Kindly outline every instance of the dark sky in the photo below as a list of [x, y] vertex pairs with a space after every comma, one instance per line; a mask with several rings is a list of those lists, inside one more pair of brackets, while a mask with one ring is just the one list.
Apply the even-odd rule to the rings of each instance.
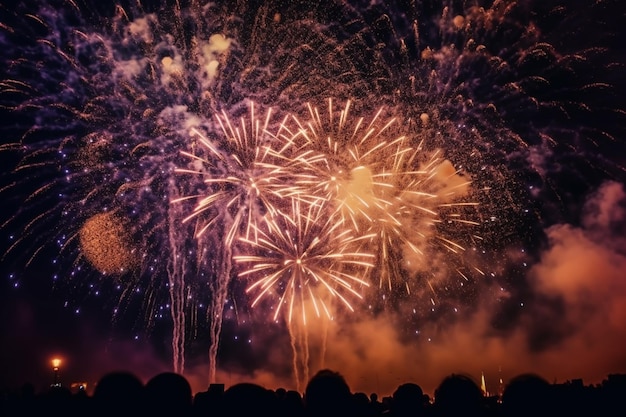
[[[308, 121], [307, 101], [325, 112], [328, 97], [336, 97], [335, 112], [352, 99], [351, 118], [371, 121], [381, 105], [386, 111], [371, 125], [380, 130], [387, 115], [400, 121], [397, 130], [430, 152], [441, 149], [444, 161], [434, 175], [440, 216], [449, 216], [445, 203], [452, 201], [479, 202], [457, 212], [478, 224], [471, 232], [444, 220], [432, 234], [415, 227], [418, 216], [412, 213], [400, 232], [429, 252], [427, 257], [412, 256], [404, 243], [393, 243], [398, 285], [388, 292], [374, 280], [353, 313], [307, 323], [310, 365], [301, 370], [300, 379], [325, 365], [344, 374], [353, 390], [388, 392], [410, 379], [430, 393], [447, 373], [466, 372], [478, 379], [483, 371], [491, 384], [523, 372], [536, 372], [551, 381], [578, 378], [597, 384], [609, 373], [626, 373], [626, 280], [626, 169], [626, 106], [624, 10], [618, 0], [576, 5], [559, 1], [480, 2], [329, 2], [325, 7], [278, 1], [224, 2], [191, 11], [186, 2], [138, 2], [142, 7], [122, 3], [116, 15], [113, 4], [86, 1], [0, 4], [0, 163], [3, 169], [0, 179], [0, 284], [2, 388], [30, 381], [42, 388], [52, 380], [51, 357], [61, 356], [63, 382], [85, 381], [92, 385], [108, 370], [130, 369], [145, 379], [172, 367], [171, 271], [181, 266], [187, 275], [185, 373], [196, 391], [207, 385], [209, 333], [207, 309], [219, 278], [224, 227], [217, 227], [201, 241], [193, 238], [194, 222], [180, 222], [190, 211], [169, 209], [173, 197], [206, 191], [199, 182], [174, 174], [174, 166], [196, 167], [180, 154], [191, 151], [191, 127], [219, 141], [218, 111], [246, 118], [250, 101], [276, 112], [271, 128], [287, 113]], [[245, 380], [293, 388], [291, 334], [302, 335], [302, 330], [268, 320], [269, 303], [252, 309], [242, 280], [233, 279], [226, 301], [216, 380], [229, 384]], [[347, 184], [366, 200], [371, 181], [352, 172]], [[442, 249], [440, 236], [463, 243], [461, 255]], [[373, 171], [391, 159], [381, 151], [379, 160], [364, 162]], [[346, 151], [335, 158], [350, 170]], [[215, 161], [212, 175], [225, 168]], [[225, 209], [217, 224], [232, 214]]]

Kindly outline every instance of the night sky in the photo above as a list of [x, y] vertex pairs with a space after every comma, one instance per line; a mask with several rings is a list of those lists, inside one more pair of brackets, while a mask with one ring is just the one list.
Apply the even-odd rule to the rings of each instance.
[[[56, 1], [0, 2], [0, 201], [0, 331], [2, 338], [0, 389], [30, 382], [42, 389], [52, 382], [52, 356], [62, 357], [61, 380], [94, 384], [106, 371], [129, 369], [146, 381], [161, 371], [180, 369], [198, 392], [210, 383], [210, 346], [217, 349], [214, 381], [229, 384], [246, 381], [298, 389], [316, 370], [326, 367], [342, 372], [353, 391], [390, 393], [403, 382], [414, 381], [430, 393], [448, 373], [485, 374], [490, 391], [496, 391], [498, 379], [534, 371], [551, 382], [582, 378], [586, 384], [599, 383], [610, 373], [626, 373], [626, 85], [626, 13], [619, 1], [486, 1], [294, 2], [145, 2]], [[339, 267], [327, 254], [345, 250], [334, 233], [374, 236], [348, 243], [374, 259], [372, 267], [340, 266], [362, 280], [351, 294], [339, 281], [330, 281], [346, 303], [309, 279], [297, 288], [331, 304], [330, 317], [288, 321], [284, 308], [274, 315], [290, 285], [286, 274], [253, 306], [263, 273], [244, 274], [247, 254], [282, 260], [293, 247], [269, 249], [244, 237], [251, 223], [271, 241], [280, 233], [266, 230], [264, 220], [277, 210], [280, 231], [293, 229], [287, 243], [305, 228], [285, 216], [295, 205], [292, 188], [336, 211], [318, 216], [310, 230], [321, 235], [323, 259], [309, 262], [320, 271]], [[228, 140], [254, 124], [266, 122], [258, 140], [291, 143], [261, 162], [255, 148]], [[192, 215], [207, 195], [216, 195], [206, 210]], [[325, 234], [344, 215], [347, 222]], [[398, 137], [407, 138], [392, 145], [377, 147]], [[324, 155], [325, 166], [309, 156]], [[274, 181], [256, 191], [267, 176]]]

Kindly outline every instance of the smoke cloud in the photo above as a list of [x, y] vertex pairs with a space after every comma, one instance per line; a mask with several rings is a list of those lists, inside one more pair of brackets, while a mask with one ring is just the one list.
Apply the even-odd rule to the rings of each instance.
[[[479, 381], [481, 373], [485, 374], [489, 391], [495, 393], [499, 388], [499, 377], [505, 382], [519, 373], [534, 372], [551, 381], [563, 382], [581, 377], [586, 384], [599, 383], [610, 373], [626, 372], [626, 354], [622, 348], [626, 343], [626, 263], [624, 235], [626, 195], [623, 184], [608, 182], [588, 198], [580, 225], [559, 224], [546, 229], [548, 244], [537, 263], [529, 268], [526, 278], [531, 291], [514, 326], [506, 332], [494, 328], [493, 323], [499, 311], [499, 301], [484, 296], [476, 310], [445, 326], [435, 322], [425, 325], [413, 341], [398, 331], [397, 318], [387, 311], [375, 316], [351, 316], [350, 321], [313, 321], [309, 326], [310, 334], [325, 333], [326, 339], [310, 339], [311, 376], [319, 368], [331, 368], [343, 374], [353, 391], [374, 392], [388, 396], [402, 383], [410, 381], [420, 384], [425, 392], [432, 394], [441, 380], [450, 373], [465, 373]], [[287, 374], [277, 379], [270, 366], [251, 374], [236, 374], [224, 372], [218, 375], [224, 381], [250, 381], [274, 388], [281, 386], [291, 388], [293, 383]], [[324, 355], [316, 355], [323, 347]]]

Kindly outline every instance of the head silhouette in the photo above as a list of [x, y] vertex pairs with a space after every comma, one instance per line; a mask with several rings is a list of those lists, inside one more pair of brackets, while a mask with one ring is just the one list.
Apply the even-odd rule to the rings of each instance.
[[113, 415], [136, 414], [142, 412], [145, 404], [144, 399], [144, 387], [142, 382], [133, 374], [128, 372], [121, 371], [119, 372], [112, 372], [105, 375], [100, 379], [95, 388], [93, 396], [96, 414], [103, 415]]
[[275, 393], [259, 385], [251, 383], [239, 383], [232, 386], [225, 391], [222, 412], [222, 416], [248, 416], [252, 417], [271, 416], [275, 416], [278, 410], [277, 406], [278, 398]]
[[171, 372], [164, 372], [155, 376], [149, 380], [145, 387], [146, 397], [150, 414], [153, 415], [189, 415], [192, 404], [192, 390], [186, 378], [179, 374]]
[[456, 374], [452, 374], [444, 378], [435, 391], [435, 412], [441, 416], [477, 416], [483, 414], [483, 400], [482, 393], [477, 383], [470, 377], [466, 375]]
[[414, 383], [405, 383], [398, 387], [393, 394], [392, 408], [394, 416], [410, 416], [419, 415], [423, 407], [423, 391], [421, 387]]
[[304, 402], [307, 415], [312, 416], [345, 415], [350, 409], [352, 395], [349, 387], [342, 375], [337, 372], [328, 369], [324, 369], [317, 372], [310, 380], [305, 390]]
[[505, 388], [502, 398], [502, 407], [507, 416], [542, 415], [551, 411], [546, 408], [549, 404], [550, 394], [550, 384], [543, 378], [535, 374], [522, 374], [511, 379]]

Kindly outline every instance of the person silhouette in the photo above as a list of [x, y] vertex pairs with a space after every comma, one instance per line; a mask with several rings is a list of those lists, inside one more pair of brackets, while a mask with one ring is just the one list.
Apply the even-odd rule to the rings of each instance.
[[225, 391], [223, 404], [221, 412], [223, 417], [236, 417], [240, 416], [259, 417], [272, 417], [276, 416], [279, 410], [278, 405], [278, 398], [274, 392], [254, 383], [239, 383], [232, 386]]
[[423, 399], [423, 391], [421, 387], [414, 383], [404, 383], [395, 390], [392, 397], [392, 404], [391, 413], [394, 417], [419, 416], [424, 414]]
[[526, 373], [517, 376], [511, 379], [505, 388], [502, 397], [502, 404], [503, 414], [510, 417], [533, 415], [547, 415], [551, 414], [550, 405], [550, 384], [544, 379], [536, 374]]
[[343, 376], [339, 373], [328, 369], [324, 369], [317, 372], [309, 381], [306, 387], [304, 397], [305, 411], [305, 415], [312, 417], [336, 415], [349, 415], [352, 411], [351, 403], [352, 395], [349, 387]]
[[191, 388], [189, 383], [185, 377], [179, 374], [172, 372], [163, 372], [150, 379], [145, 386], [145, 390], [148, 414], [152, 416], [188, 416], [191, 414], [193, 397]]
[[93, 399], [94, 414], [98, 416], [137, 415], [145, 414], [145, 406], [144, 387], [142, 382], [134, 374], [124, 371], [116, 371], [104, 375], [98, 382], [94, 390]]
[[436, 416], [448, 417], [453, 416], [479, 416], [484, 415], [483, 396], [479, 386], [472, 378], [466, 375], [458, 374], [451, 374], [444, 378], [435, 391], [435, 396], [434, 411]]

